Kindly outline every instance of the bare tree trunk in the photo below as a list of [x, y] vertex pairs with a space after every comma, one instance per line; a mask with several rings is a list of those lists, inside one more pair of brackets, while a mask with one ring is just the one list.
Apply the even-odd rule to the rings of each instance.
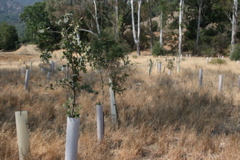
[[159, 39], [160, 47], [164, 46], [163, 45], [163, 11], [161, 11], [160, 18], [160, 37]]
[[132, 25], [133, 35], [134, 41], [137, 47], [137, 51], [138, 55], [142, 54], [140, 52], [140, 16], [141, 4], [141, 0], [138, 0], [138, 31], [136, 35], [135, 23], [134, 18], [134, 13], [133, 0], [131, 0], [131, 9]]
[[138, 29], [137, 42], [138, 43], [137, 46], [138, 55], [140, 56], [141, 55], [140, 50], [140, 18], [141, 4], [142, 0], [138, 0]]
[[178, 50], [179, 54], [179, 59], [182, 53], [181, 47], [182, 45], [182, 24], [183, 10], [184, 0], [180, 0], [179, 9], [179, 49], [178, 47], [179, 51]]
[[94, 5], [95, 15], [94, 16], [97, 28], [98, 35], [100, 35], [100, 28], [98, 20], [98, 16], [97, 7], [96, 0], [93, 0]]
[[148, 20], [149, 31], [150, 39], [150, 53], [152, 56], [153, 44], [153, 38], [152, 25], [152, 21], [151, 16], [152, 12], [151, 7], [151, 0], [148, 0], [148, 15], [149, 13]]
[[199, 45], [200, 31], [201, 16], [202, 4], [202, 0], [198, 0], [199, 7], [198, 14], [197, 30], [196, 44], [197, 54], [199, 54]]
[[234, 0], [233, 8], [232, 9], [232, 14], [233, 12], [231, 20], [232, 25], [232, 29], [231, 42], [231, 47], [230, 56], [231, 56], [234, 50], [234, 46], [236, 42], [236, 39], [237, 25], [238, 9], [238, 0]]
[[119, 27], [118, 29], [119, 21], [119, 17], [118, 4], [118, 0], [115, 0], [115, 15], [116, 13], [115, 19], [116, 23], [115, 21], [116, 25], [115, 23], [116, 27], [115, 25], [116, 40], [118, 41], [119, 37]]

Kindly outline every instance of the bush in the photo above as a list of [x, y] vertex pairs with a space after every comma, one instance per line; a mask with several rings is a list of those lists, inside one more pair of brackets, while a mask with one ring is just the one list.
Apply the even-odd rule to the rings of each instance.
[[11, 50], [17, 49], [19, 43], [18, 40], [18, 36], [15, 26], [9, 25], [5, 22], [0, 24], [0, 49], [2, 49], [6, 51]]
[[153, 48], [153, 55], [156, 56], [162, 55], [166, 55], [166, 51], [160, 46], [159, 42], [155, 42]]
[[219, 65], [223, 64], [226, 64], [227, 62], [223, 59], [218, 58], [216, 59], [212, 59], [210, 63], [213, 64], [221, 64]]
[[155, 32], [158, 30], [158, 22], [154, 20], [153, 22], [152, 20], [152, 31]]
[[233, 60], [240, 60], [240, 45], [235, 45], [235, 49], [234, 50], [230, 56], [230, 59]]

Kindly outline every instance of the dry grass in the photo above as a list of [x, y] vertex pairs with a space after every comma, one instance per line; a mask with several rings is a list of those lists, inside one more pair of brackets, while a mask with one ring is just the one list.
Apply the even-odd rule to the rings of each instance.
[[[154, 160], [178, 160], [227, 159], [234, 160], [239, 159], [240, 145], [240, 121], [239, 117], [240, 113], [240, 97], [238, 85], [239, 65], [234, 62], [227, 61], [227, 64], [221, 65], [206, 64], [205, 58], [186, 58], [181, 64], [181, 73], [178, 75], [175, 67], [171, 76], [167, 75], [167, 68], [164, 73], [156, 74], [155, 63], [151, 76], [148, 76], [148, 63], [145, 56], [134, 58], [130, 56], [133, 64], [131, 67], [131, 75], [125, 85], [127, 89], [122, 95], [116, 95], [119, 114], [119, 126], [116, 128], [111, 125], [108, 87], [104, 87], [105, 95], [98, 95], [81, 92], [77, 100], [82, 104], [81, 117], [81, 126], [78, 153], [79, 159], [87, 160], [91, 159], [96, 160], [100, 160], [104, 159], [108, 160], [145, 160], [149, 159]], [[40, 71], [36, 64], [31, 74], [29, 91], [24, 91], [23, 83], [24, 79], [17, 67], [9, 69], [0, 68], [0, 121], [0, 160], [13, 160], [18, 159], [18, 152], [14, 112], [20, 109], [28, 111], [31, 152], [28, 159], [35, 160], [59, 160], [64, 158], [66, 119], [65, 109], [61, 106], [68, 96], [68, 92], [59, 87], [53, 90], [46, 89], [49, 83], [46, 80], [46, 73]], [[95, 104], [104, 98], [105, 130], [105, 135], [104, 139], [100, 144], [97, 142], [96, 129]], [[99, 90], [101, 86], [98, 74], [90, 70], [83, 79], [91, 84], [95, 90]], [[198, 89], [198, 71], [201, 67], [204, 70], [203, 87]], [[218, 93], [218, 74], [224, 74], [224, 83], [223, 92]], [[65, 76], [62, 72], [55, 72], [51, 79], [52, 83], [55, 79]], [[151, 58], [155, 61], [163, 61], [163, 67], [167, 65], [163, 58]]]

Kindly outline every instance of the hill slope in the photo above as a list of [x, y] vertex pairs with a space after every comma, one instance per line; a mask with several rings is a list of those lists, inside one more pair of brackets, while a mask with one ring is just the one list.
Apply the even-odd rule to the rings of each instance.
[[24, 30], [24, 24], [20, 21], [19, 17], [19, 13], [20, 14], [23, 12], [24, 6], [31, 5], [38, 1], [43, 1], [41, 0], [0, 0], [0, 23], [2, 22], [6, 22], [9, 24], [14, 25], [17, 29], [20, 37], [23, 36]]

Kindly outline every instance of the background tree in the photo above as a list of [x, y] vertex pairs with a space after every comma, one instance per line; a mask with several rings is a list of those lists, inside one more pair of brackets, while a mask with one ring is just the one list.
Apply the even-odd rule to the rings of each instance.
[[34, 5], [25, 7], [24, 10], [24, 12], [20, 15], [20, 19], [24, 22], [26, 23], [26, 30], [25, 37], [28, 42], [31, 42], [39, 45], [40, 48], [43, 49], [59, 42], [61, 38], [59, 33], [57, 32], [44, 32], [44, 34], [40, 33], [42, 29], [48, 28], [53, 31], [56, 31], [57, 29], [58, 28], [54, 26], [54, 23], [50, 23], [50, 21], [48, 17], [48, 13], [45, 8], [46, 8], [46, 6], [45, 2], [36, 2]]
[[17, 49], [19, 43], [18, 39], [18, 35], [16, 29], [13, 25], [8, 25], [7, 23], [3, 22], [4, 23], [0, 23], [0, 50], [3, 49], [1, 50], [7, 51]]
[[138, 16], [137, 21], [137, 33], [135, 27], [134, 10], [135, 12], [134, 8], [134, 4], [133, 0], [131, 0], [131, 9], [132, 25], [132, 30], [133, 34], [134, 42], [137, 48], [137, 54], [140, 55], [141, 55], [140, 50], [140, 21], [141, 5], [142, 1], [140, 0], [136, 1], [138, 2], [137, 5], [137, 18]]
[[184, 4], [184, 0], [180, 0], [179, 7], [179, 40], [178, 44], [179, 42], [178, 53], [179, 58], [180, 57], [182, 53], [182, 22], [183, 14]]
[[231, 44], [230, 55], [231, 60], [232, 54], [235, 48], [236, 40], [237, 30], [238, 14], [238, 0], [224, 0], [226, 1], [221, 0], [220, 3], [221, 7], [223, 11], [226, 15], [230, 21], [231, 23], [231, 39], [230, 46]]

